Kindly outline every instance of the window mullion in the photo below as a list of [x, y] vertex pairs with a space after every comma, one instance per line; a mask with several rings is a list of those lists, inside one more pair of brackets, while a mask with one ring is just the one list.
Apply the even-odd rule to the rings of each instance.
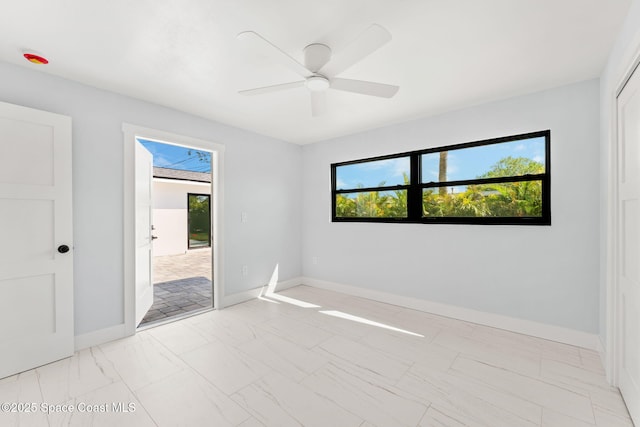
[[410, 158], [410, 185], [407, 196], [407, 205], [408, 221], [418, 221], [422, 216], [422, 202], [421, 204], [422, 197], [421, 195], [422, 191], [420, 187], [421, 175], [420, 154], [412, 154]]

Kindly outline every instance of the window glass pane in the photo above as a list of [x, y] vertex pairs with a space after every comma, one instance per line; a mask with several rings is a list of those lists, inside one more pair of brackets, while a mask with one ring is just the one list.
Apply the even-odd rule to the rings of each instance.
[[528, 139], [432, 153], [421, 155], [422, 174], [421, 179], [422, 183], [451, 181], [498, 177], [519, 176], [530, 174], [539, 174], [545, 172], [545, 137], [537, 137]]
[[410, 174], [410, 157], [397, 158], [345, 165], [336, 167], [336, 189], [350, 189], [402, 185], [409, 184]]
[[427, 218], [432, 217], [542, 217], [542, 180], [491, 184], [433, 188], [423, 189], [422, 205], [423, 209], [423, 217]]
[[210, 218], [210, 195], [201, 195], [189, 194], [188, 199], [188, 221], [189, 233], [188, 248], [209, 247], [211, 239]]
[[383, 218], [407, 218], [407, 190], [395, 190], [393, 191], [340, 193], [336, 195], [336, 217]]

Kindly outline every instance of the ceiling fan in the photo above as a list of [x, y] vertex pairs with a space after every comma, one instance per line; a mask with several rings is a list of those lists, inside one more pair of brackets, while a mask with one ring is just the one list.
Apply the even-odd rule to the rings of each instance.
[[335, 76], [349, 68], [391, 40], [391, 35], [386, 29], [379, 25], [373, 24], [342, 50], [333, 55], [331, 49], [326, 45], [317, 43], [308, 45], [304, 49], [304, 65], [300, 63], [276, 46], [255, 32], [247, 31], [239, 33], [237, 37], [245, 45], [256, 53], [267, 57], [291, 69], [300, 75], [304, 79], [296, 81], [252, 89], [239, 91], [243, 95], [256, 95], [297, 88], [305, 87], [309, 90], [311, 98], [311, 110], [313, 116], [318, 116], [326, 112], [326, 89], [332, 89], [386, 98], [392, 98], [397, 92], [400, 87], [376, 82], [340, 78]]

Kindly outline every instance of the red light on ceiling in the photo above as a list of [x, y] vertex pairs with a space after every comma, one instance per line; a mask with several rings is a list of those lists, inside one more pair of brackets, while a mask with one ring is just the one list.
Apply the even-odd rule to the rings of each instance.
[[45, 58], [39, 55], [30, 53], [24, 53], [24, 57], [29, 61], [33, 63], [43, 65], [48, 64], [49, 61]]

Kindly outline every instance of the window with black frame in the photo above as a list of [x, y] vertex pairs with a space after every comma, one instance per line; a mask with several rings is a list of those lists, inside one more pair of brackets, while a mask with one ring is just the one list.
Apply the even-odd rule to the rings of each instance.
[[400, 157], [395, 157], [388, 158], [381, 158], [371, 161], [352, 162], [338, 166], [333, 169], [335, 177], [334, 188], [336, 192], [334, 198], [336, 205], [335, 210], [336, 216], [346, 218], [407, 218], [407, 200], [410, 177], [410, 157], [406, 156]]
[[435, 223], [502, 224], [550, 225], [550, 130], [533, 133], [422, 150], [354, 161], [332, 164], [332, 221]]
[[188, 193], [188, 249], [211, 247], [211, 222], [210, 199], [210, 195], [206, 194], [196, 194]]

